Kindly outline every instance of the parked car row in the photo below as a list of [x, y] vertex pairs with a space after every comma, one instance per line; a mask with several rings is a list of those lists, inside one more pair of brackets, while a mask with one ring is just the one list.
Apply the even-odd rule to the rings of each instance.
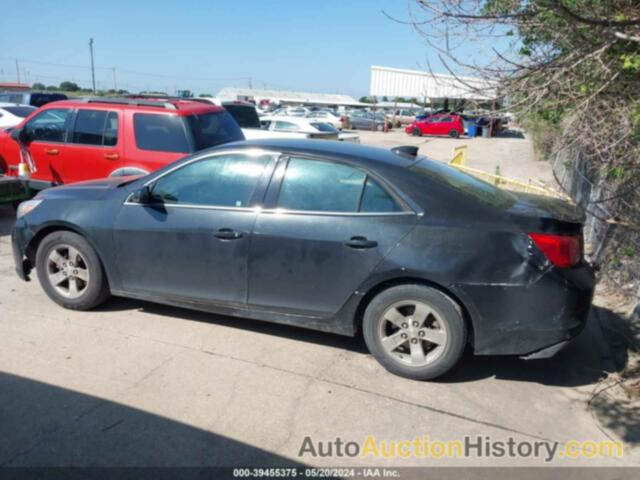
[[[541, 358], [555, 354], [584, 327], [594, 286], [593, 272], [582, 257], [581, 212], [559, 201], [507, 192], [437, 162], [418, 157], [416, 147], [400, 147], [390, 151], [349, 144], [358, 140], [358, 134], [339, 132], [319, 110], [300, 116], [259, 116], [252, 103], [133, 97], [125, 98], [91, 98], [56, 101], [26, 112], [19, 124], [0, 132], [0, 170], [6, 175], [17, 177], [26, 162], [30, 167], [30, 185], [43, 192], [19, 206], [12, 241], [17, 274], [26, 281], [34, 267], [43, 288], [52, 300], [67, 308], [82, 310], [96, 307], [113, 294], [350, 335], [362, 332], [370, 352], [389, 371], [411, 379], [432, 379], [452, 369], [469, 345], [477, 354], [514, 354]], [[410, 124], [406, 133], [458, 136], [465, 132], [462, 115], [441, 112]], [[355, 110], [346, 115], [350, 128], [379, 130], [390, 126], [384, 113]], [[497, 260], [487, 256], [483, 246], [503, 253]], [[46, 187], [84, 181], [90, 181], [51, 190]], [[340, 142], [315, 141], [308, 138], [344, 140]], [[243, 142], [251, 134], [264, 137]]]

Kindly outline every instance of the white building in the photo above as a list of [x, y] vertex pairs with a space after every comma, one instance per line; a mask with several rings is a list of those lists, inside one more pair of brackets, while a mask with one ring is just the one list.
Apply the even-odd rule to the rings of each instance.
[[216, 97], [223, 101], [243, 100], [248, 101], [253, 101], [258, 105], [265, 102], [281, 105], [297, 105], [330, 106], [347, 106], [351, 107], [368, 106], [370, 104], [364, 104], [347, 95], [337, 94], [325, 94], [275, 90], [267, 90], [243, 88], [225, 87], [217, 93]]
[[455, 77], [451, 75], [435, 74], [428, 72], [377, 66], [371, 66], [371, 75], [370, 96], [378, 96], [415, 98], [426, 103], [438, 102], [445, 99], [458, 100], [469, 100], [490, 101], [496, 99], [497, 95], [495, 85], [482, 79], [467, 77]]

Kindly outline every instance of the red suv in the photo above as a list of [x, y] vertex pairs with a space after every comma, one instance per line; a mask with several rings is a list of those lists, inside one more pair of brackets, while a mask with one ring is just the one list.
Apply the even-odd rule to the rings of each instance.
[[53, 185], [118, 175], [146, 174], [193, 152], [220, 144], [245, 139], [233, 117], [221, 107], [192, 101], [91, 98], [87, 99], [59, 101], [45, 105], [26, 118], [20, 125], [8, 131], [0, 132], [0, 173], [16, 177], [21, 158], [30, 157], [31, 168], [30, 187], [39, 190]]
[[464, 128], [462, 116], [448, 113], [432, 115], [418, 121], [414, 121], [405, 128], [406, 133], [416, 136], [429, 135], [447, 135], [453, 138], [457, 138], [464, 133]]

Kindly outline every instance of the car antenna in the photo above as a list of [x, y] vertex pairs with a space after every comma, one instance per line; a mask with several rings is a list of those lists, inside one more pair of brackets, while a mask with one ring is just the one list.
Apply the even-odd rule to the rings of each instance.
[[408, 145], [406, 146], [401, 146], [392, 148], [391, 151], [394, 153], [406, 156], [417, 157], [418, 152], [419, 148], [416, 146], [412, 146]]

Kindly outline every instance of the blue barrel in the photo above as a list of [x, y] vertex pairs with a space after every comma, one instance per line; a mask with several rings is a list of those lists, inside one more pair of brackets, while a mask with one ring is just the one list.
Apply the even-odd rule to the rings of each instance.
[[475, 123], [474, 122], [470, 122], [468, 125], [467, 130], [467, 134], [469, 138], [472, 138], [476, 136], [477, 134], [477, 127]]

